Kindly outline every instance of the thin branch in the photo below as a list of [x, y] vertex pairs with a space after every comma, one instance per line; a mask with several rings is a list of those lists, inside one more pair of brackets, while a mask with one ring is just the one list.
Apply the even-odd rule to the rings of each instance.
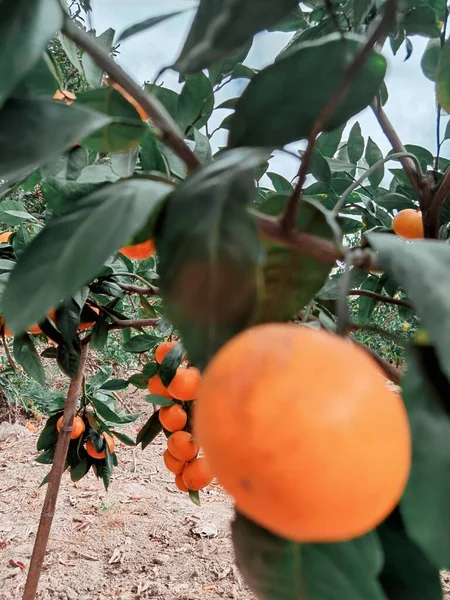
[[117, 285], [124, 291], [129, 293], [133, 293], [138, 295], [151, 296], [159, 296], [160, 292], [159, 288], [151, 285], [147, 287], [141, 287], [136, 285], [130, 284], [124, 284], [120, 282], [117, 282]]
[[8, 346], [5, 335], [5, 329], [3, 325], [1, 328], [1, 337], [7, 360], [10, 367], [13, 371], [17, 371], [17, 368], [12, 357], [9, 349]]
[[388, 296], [381, 294], [376, 293], [369, 290], [357, 289], [353, 289], [348, 292], [348, 296], [363, 296], [371, 298], [385, 303], [403, 307], [408, 308], [412, 308], [412, 306], [407, 302], [403, 300], [392, 298]]
[[296, 187], [287, 204], [285, 210], [280, 219], [284, 230], [290, 232], [295, 229], [296, 219], [302, 192], [309, 169], [313, 151], [318, 134], [325, 128], [337, 107], [349, 90], [357, 73], [361, 69], [377, 42], [387, 29], [395, 17], [397, 6], [397, 0], [388, 0], [386, 3], [384, 13], [382, 18], [361, 51], [345, 71], [340, 85], [331, 97], [317, 119], [308, 138], [307, 147], [303, 155], [301, 165], [298, 174], [299, 178]]
[[70, 436], [77, 407], [83, 378], [87, 355], [88, 347], [84, 346], [81, 351], [80, 361], [77, 373], [70, 383], [64, 410], [63, 423], [59, 434], [48, 486], [42, 510], [23, 596], [23, 600], [31, 600], [35, 599], [52, 523], [55, 511], [58, 494], [62, 476], [65, 469], [65, 463], [70, 440]]
[[160, 321], [160, 318], [146, 319], [118, 319], [110, 315], [109, 315], [112, 321], [112, 325], [109, 326], [109, 329], [122, 329], [132, 327], [156, 327]]
[[200, 166], [200, 161], [185, 142], [175, 123], [159, 101], [140, 87], [108, 54], [104, 49], [100, 47], [90, 35], [78, 27], [67, 17], [64, 22], [62, 32], [80, 48], [90, 55], [95, 62], [111, 79], [117, 83], [136, 100], [143, 109], [150, 115], [152, 120], [162, 133], [162, 141], [173, 150], [178, 157], [183, 161], [191, 172]]

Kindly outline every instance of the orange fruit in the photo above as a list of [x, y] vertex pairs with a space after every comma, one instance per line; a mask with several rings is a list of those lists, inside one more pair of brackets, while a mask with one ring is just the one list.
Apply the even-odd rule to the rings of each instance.
[[178, 489], [183, 492], [187, 492], [190, 490], [189, 489], [184, 482], [182, 474], [177, 474], [175, 478], [175, 483]]
[[163, 384], [160, 375], [155, 375], [150, 378], [147, 385], [149, 393], [152, 394], [163, 396], [168, 398], [172, 397], [168, 391], [168, 389]]
[[[81, 331], [87, 330], [95, 325], [95, 322], [80, 322], [78, 326], [78, 330]], [[91, 310], [97, 314], [98, 316], [100, 313], [100, 309], [94, 306], [90, 306]]]
[[139, 260], [150, 258], [155, 253], [156, 249], [153, 239], [150, 239], [146, 241], [138, 244], [130, 245], [121, 248], [119, 252], [125, 256], [130, 259]]
[[198, 444], [194, 440], [190, 432], [178, 431], [169, 436], [167, 441], [168, 449], [173, 456], [179, 460], [186, 462], [192, 460], [197, 455], [199, 448]]
[[[150, 119], [150, 117], [148, 114], [135, 99], [135, 98], [130, 95], [125, 89], [116, 82], [112, 82], [110, 85], [120, 93], [136, 110], [143, 121], [146, 121]], [[106, 83], [109, 83], [109, 80], [106, 80]]]
[[172, 397], [182, 401], [190, 401], [196, 399], [201, 382], [201, 375], [199, 370], [194, 367], [188, 367], [179, 366], [175, 375], [171, 382], [167, 388]]
[[155, 353], [155, 360], [160, 364], [162, 363], [165, 357], [171, 349], [177, 345], [178, 341], [167, 341], [162, 343], [156, 348]]
[[[33, 324], [27, 329], [27, 333], [35, 335], [42, 333], [42, 331], [39, 325], [37, 324]], [[48, 318], [54, 322], [56, 321], [56, 311], [55, 309], [51, 309], [47, 314], [47, 318]], [[11, 330], [5, 324], [4, 328], [4, 332], [5, 336], [13, 336], [13, 334]]]
[[7, 243], [10, 237], [13, 233], [12, 231], [8, 231], [0, 233], [0, 243]]
[[168, 407], [162, 407], [159, 411], [159, 419], [162, 425], [167, 431], [174, 432], [181, 430], [184, 428], [187, 422], [187, 414], [185, 410], [177, 404], [173, 405]]
[[213, 476], [204, 457], [193, 459], [189, 464], [186, 465], [182, 475], [184, 483], [189, 490], [198, 491], [209, 485], [213, 481]]
[[183, 471], [185, 466], [185, 462], [180, 460], [176, 458], [171, 454], [169, 450], [166, 450], [163, 455], [163, 459], [166, 467], [169, 471], [177, 475], [181, 474]]
[[395, 233], [399, 236], [405, 239], [424, 239], [424, 231], [422, 217], [422, 212], [411, 209], [403, 209], [394, 217], [392, 226]]
[[25, 426], [27, 430], [31, 431], [35, 431], [36, 427], [35, 425], [31, 423], [27, 423], [26, 426]]
[[[86, 444], [86, 448], [87, 454], [96, 459], [101, 459], [106, 457], [106, 451], [104, 450], [98, 452], [95, 447], [91, 439], [89, 439]], [[105, 433], [102, 434], [108, 445], [111, 454], [113, 453], [115, 448], [115, 442], [114, 438]]]
[[347, 540], [372, 530], [391, 512], [403, 493], [409, 474], [411, 459], [411, 444], [408, 418], [401, 398], [387, 387], [382, 373], [371, 357], [349, 340], [303, 326], [284, 324], [264, 324], [243, 332], [225, 344], [213, 358], [205, 371], [194, 415], [194, 429], [212, 472], [234, 499], [238, 510], [251, 519], [276, 534], [297, 542], [331, 542]]
[[[82, 435], [85, 430], [85, 423], [81, 417], [76, 416], [74, 419], [73, 424], [72, 430], [70, 436], [71, 440], [77, 439]], [[63, 415], [58, 420], [56, 426], [58, 432], [60, 432], [63, 420]]]

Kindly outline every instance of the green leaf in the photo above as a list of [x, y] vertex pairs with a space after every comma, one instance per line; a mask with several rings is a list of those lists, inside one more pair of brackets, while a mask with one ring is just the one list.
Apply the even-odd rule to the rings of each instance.
[[329, 185], [331, 181], [331, 172], [330, 167], [327, 161], [324, 157], [315, 146], [311, 155], [310, 164], [310, 171], [317, 181]]
[[130, 177], [134, 172], [139, 152], [139, 148], [138, 146], [121, 152], [111, 154], [111, 167], [113, 171], [117, 175], [122, 178]]
[[80, 183], [76, 181], [70, 181], [62, 179], [59, 177], [48, 177], [41, 182], [41, 191], [44, 198], [49, 207], [54, 214], [60, 214], [66, 210], [70, 204], [74, 204], [79, 200], [103, 186], [106, 182], [98, 184], [90, 183]]
[[[264, 240], [263, 244], [266, 251], [266, 258], [264, 268], [264, 294], [260, 301], [257, 318], [258, 322], [284, 321], [291, 318], [306, 306], [325, 282], [332, 268], [332, 264], [322, 263], [286, 245], [270, 240]], [[318, 202], [303, 198], [302, 206], [297, 223], [299, 230], [321, 237], [332, 239], [333, 233], [324, 210]], [[258, 207], [262, 212], [274, 216], [281, 213], [285, 206], [288, 198], [286, 194], [279, 194], [270, 197], [267, 201]]]
[[371, 10], [375, 0], [352, 0], [353, 16], [353, 23], [355, 28], [358, 28], [364, 21], [367, 17]]
[[201, 505], [199, 491], [189, 490], [188, 494], [190, 499], [195, 505], [200, 507]]
[[406, 208], [417, 208], [417, 207], [413, 200], [401, 194], [395, 193], [390, 193], [383, 195], [374, 197], [373, 201], [380, 206], [390, 211], [394, 210], [402, 210]]
[[[360, 296], [358, 302], [358, 321], [363, 322], [369, 320], [377, 304], [377, 301], [370, 297]], [[360, 289], [369, 291], [380, 294], [382, 292], [384, 284], [384, 279], [371, 274], [367, 278], [362, 284]]]
[[133, 422], [141, 415], [138, 414], [122, 414], [120, 415], [115, 412], [104, 402], [100, 400], [97, 396], [93, 396], [91, 400], [95, 408], [98, 413], [107, 423], [111, 423], [121, 425]]
[[168, 175], [169, 173], [168, 167], [163, 155], [153, 134], [148, 129], [140, 140], [140, 158], [141, 166], [144, 171], [156, 171]]
[[252, 46], [253, 40], [251, 38], [245, 45], [211, 65], [208, 70], [209, 74], [209, 78], [213, 86], [220, 84], [225, 77], [232, 75], [235, 69], [244, 62], [248, 55]]
[[176, 121], [177, 117], [178, 101], [179, 95], [174, 91], [170, 89], [155, 84], [145, 83], [145, 89], [155, 97], [164, 107], [173, 119]]
[[66, 176], [67, 180], [73, 181], [77, 180], [84, 168], [88, 166], [88, 150], [80, 146], [73, 148], [68, 152], [67, 159]]
[[55, 0], [4, 0], [0, 6], [0, 53], [1, 57], [0, 70], [0, 108], [19, 82], [23, 79], [36, 63], [45, 49], [47, 42], [61, 26], [63, 14], [59, 3]]
[[276, 2], [272, 0], [241, 0], [237, 3], [233, 0], [201, 0], [193, 23], [184, 46], [173, 67], [182, 73], [193, 73], [210, 66], [218, 60], [229, 54], [235, 49], [241, 47], [252, 38], [254, 34], [278, 22], [299, 4], [297, 0], [280, 0]]
[[212, 161], [212, 151], [210, 143], [208, 137], [200, 132], [194, 127], [193, 129], [195, 145], [194, 152], [199, 159], [202, 164], [206, 164]]
[[[340, 83], [349, 60], [359, 53], [364, 42], [360, 37], [345, 33], [345, 40], [338, 34], [333, 34], [316, 42], [305, 43], [256, 75], [251, 81], [239, 100], [236, 111], [232, 117], [229, 142], [231, 146], [256, 146], [279, 147], [308, 136], [319, 115]], [[351, 87], [329, 121], [327, 129], [333, 130], [342, 125], [352, 116], [364, 109], [373, 99], [383, 81], [386, 69], [386, 61], [379, 53], [372, 51], [364, 65], [353, 78]], [[317, 72], [321, 72], [321, 77], [317, 78]]]
[[357, 164], [363, 155], [365, 142], [361, 132], [361, 126], [357, 121], [353, 126], [350, 132], [347, 144], [347, 151], [349, 159], [353, 164]]
[[155, 362], [149, 362], [144, 365], [143, 370], [143, 375], [148, 378], [152, 377], [154, 375], [158, 372], [158, 364]]
[[114, 390], [114, 391], [126, 389], [128, 386], [128, 380], [122, 379], [111, 379], [100, 386], [100, 389], [107, 390]]
[[[448, 275], [450, 268], [450, 247], [440, 242], [428, 240], [407, 243], [397, 237], [386, 234], [367, 234], [370, 243], [378, 253], [378, 257], [381, 267], [403, 288], [434, 343], [442, 369], [450, 379], [450, 346], [447, 342], [450, 338], [450, 298], [447, 288]], [[430, 292], [424, 295], [424, 290]]]
[[159, 410], [153, 414], [142, 428], [139, 433], [136, 440], [136, 445], [141, 444], [143, 450], [153, 441], [162, 430], [162, 426], [159, 417]]
[[275, 173], [268, 172], [267, 175], [273, 184], [274, 188], [277, 192], [288, 192], [292, 193], [293, 187], [290, 182], [280, 175]]
[[269, 32], [275, 31], [280, 32], [286, 32], [284, 33], [295, 32], [304, 29], [308, 28], [308, 23], [301, 8], [297, 6], [279, 22], [272, 26], [267, 28]]
[[133, 352], [137, 353], [146, 352], [153, 349], [161, 340], [158, 336], [151, 334], [141, 334], [133, 337], [124, 344], [123, 349], [128, 352]]
[[450, 112], [450, 40], [446, 40], [442, 49], [437, 67], [436, 76], [436, 83], [437, 99], [440, 105], [448, 112]]
[[[110, 117], [96, 113], [76, 104], [68, 106], [50, 100], [38, 99], [8, 99], [0, 111], [0, 130], [2, 134], [2, 143], [0, 147], [0, 178], [12, 179], [32, 170], [38, 165], [42, 165], [67, 151], [74, 143], [110, 122]], [[22, 132], [20, 136], [16, 135], [18, 131]]]
[[115, 89], [109, 86], [99, 88], [79, 95], [77, 99], [77, 105], [82, 105], [110, 117], [110, 123], [82, 140], [83, 146], [98, 152], [111, 153], [125, 151], [137, 146], [139, 141], [147, 129], [147, 124], [143, 122], [134, 106]]
[[62, 342], [58, 344], [57, 353], [57, 363], [62, 372], [70, 378], [74, 378], [76, 375], [78, 370], [80, 359], [80, 354], [81, 350], [79, 341], [76, 337], [72, 343], [68, 343]]
[[378, 534], [382, 544], [384, 553], [384, 565], [379, 579], [388, 600], [436, 600], [442, 600], [442, 593], [439, 570], [431, 564], [419, 547], [407, 536], [399, 513], [397, 509], [377, 530]]
[[[331, 276], [326, 283], [317, 294], [317, 298], [320, 300], [334, 300], [338, 298], [341, 292], [341, 281], [342, 273], [338, 273]], [[361, 285], [367, 278], [367, 274], [355, 268], [353, 268], [350, 273], [350, 288], [359, 288]]]
[[136, 446], [136, 442], [128, 436], [127, 435], [120, 432], [114, 431], [112, 431], [113, 435], [123, 443], [127, 446], [132, 447]]
[[212, 85], [209, 79], [203, 72], [192, 75], [188, 75], [178, 100], [177, 122], [183, 132], [187, 131], [191, 126], [195, 126], [197, 129], [201, 129], [208, 120], [212, 113], [214, 106], [214, 95]]
[[421, 548], [436, 568], [446, 568], [450, 567], [450, 540], [447, 534], [450, 523], [450, 507], [448, 501], [450, 490], [448, 475], [450, 464], [450, 423], [448, 409], [448, 402], [450, 387], [447, 377], [442, 373], [433, 346], [420, 346], [408, 354], [408, 368], [403, 379], [403, 398], [407, 408], [410, 422], [413, 445], [412, 466], [409, 481], [400, 506], [403, 519], [408, 536]]
[[53, 446], [35, 458], [35, 462], [39, 463], [40, 464], [52, 464], [53, 462], [55, 451], [55, 446]]
[[0, 222], [5, 223], [3, 224], [14, 226], [20, 224], [22, 221], [27, 220], [36, 221], [36, 219], [29, 214], [23, 204], [17, 201], [13, 200], [5, 200], [0, 203]]
[[145, 401], [152, 404], [159, 406], [166, 407], [174, 405], [174, 402], [168, 398], [161, 396], [153, 394], [150, 394], [145, 397]]
[[[87, 52], [84, 52], [82, 56], [82, 63], [86, 79], [89, 84], [92, 88], [98, 88], [102, 85], [103, 71], [91, 57]], [[110, 54], [112, 49], [115, 31], [113, 29], [109, 28], [99, 36], [93, 36], [97, 44], [108, 54]]]
[[[260, 600], [297, 600], [304, 598], [310, 600], [386, 600], [376, 578], [382, 564], [382, 554], [380, 545], [375, 535], [371, 534], [344, 543], [328, 544], [313, 544], [301, 545], [282, 539], [253, 523], [238, 513], [232, 525], [233, 542], [238, 565], [247, 582]], [[322, 576], [326, 572], [326, 579]]]
[[109, 329], [104, 319], [98, 317], [91, 332], [90, 347], [94, 350], [101, 351], [105, 346], [107, 342]]
[[59, 83], [54, 74], [53, 69], [53, 65], [47, 53], [44, 53], [28, 74], [13, 91], [12, 96], [16, 98], [51, 97], [59, 87]]
[[13, 348], [13, 354], [15, 359], [23, 368], [28, 376], [34, 379], [42, 385], [46, 385], [45, 373], [34, 344], [31, 338], [28, 334], [22, 334], [24, 335], [14, 337]]
[[438, 20], [436, 13], [431, 6], [418, 6], [405, 14], [401, 23], [407, 35], [420, 35], [435, 38], [440, 36], [440, 30]]
[[105, 451], [105, 457], [102, 462], [101, 468], [101, 472], [104, 485], [105, 489], [108, 490], [112, 474], [114, 464], [113, 461], [113, 457], [109, 449], [108, 443], [104, 445]]
[[185, 11], [174, 11], [169, 13], [168, 13], [154, 17], [151, 17], [133, 25], [127, 28], [121, 33], [117, 39], [116, 44], [126, 39], [131, 36], [151, 28], [168, 19], [183, 13]]
[[58, 432], [56, 428], [56, 424], [59, 419], [62, 415], [62, 412], [58, 412], [57, 414], [53, 415], [47, 420], [46, 424], [39, 437], [37, 443], [37, 451], [44, 451], [49, 449], [56, 445], [58, 438]]
[[147, 389], [147, 385], [149, 377], [147, 377], [141, 373], [137, 373], [133, 375], [128, 379], [128, 383], [140, 389]]
[[266, 151], [244, 149], [222, 153], [215, 162], [199, 169], [177, 187], [169, 199], [156, 238], [160, 269], [160, 287], [167, 316], [180, 332], [190, 358], [196, 366], [204, 366], [219, 347], [249, 323], [256, 303], [258, 264], [261, 252], [254, 221], [247, 212], [246, 205], [253, 200], [255, 192], [253, 171], [266, 157]]
[[[369, 137], [367, 144], [365, 155], [365, 159], [370, 168], [372, 166], [377, 162], [383, 158], [383, 154], [375, 142]], [[384, 177], [384, 165], [382, 165], [374, 171], [369, 177], [370, 184], [375, 190], [380, 185]]]
[[162, 382], [165, 387], [168, 387], [175, 375], [178, 368], [182, 362], [184, 357], [186, 356], [186, 352], [182, 344], [178, 343], [177, 345], [170, 349], [164, 358], [159, 368], [159, 374], [161, 378]]
[[75, 466], [71, 466], [70, 473], [70, 477], [72, 482], [76, 482], [81, 480], [85, 476], [89, 470], [90, 466], [86, 458], [81, 459]]
[[336, 152], [338, 148], [341, 141], [345, 125], [343, 125], [332, 131], [323, 133], [319, 135], [316, 142], [315, 147], [324, 157], [332, 158]]
[[61, 33], [63, 32], [58, 32], [58, 38], [65, 53], [72, 64], [79, 72], [79, 73], [83, 74], [83, 69], [79, 58], [77, 45], [73, 41]]
[[421, 60], [421, 66], [423, 73], [428, 79], [432, 81], [436, 81], [436, 73], [441, 52], [441, 43], [440, 39], [431, 39], [428, 43]]
[[69, 211], [60, 216], [53, 218], [25, 249], [12, 273], [3, 298], [3, 311], [12, 332], [23, 330], [63, 299], [73, 294], [96, 274], [111, 254], [118, 248], [126, 244], [139, 228], [160, 205], [165, 195], [171, 190], [171, 186], [152, 180], [129, 180], [106, 186], [81, 200]]

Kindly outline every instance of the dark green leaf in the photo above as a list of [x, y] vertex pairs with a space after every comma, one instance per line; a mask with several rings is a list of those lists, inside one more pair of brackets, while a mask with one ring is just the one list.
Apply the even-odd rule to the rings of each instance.
[[[358, 321], [361, 322], [367, 321], [371, 316], [377, 304], [377, 301], [370, 297], [360, 296], [358, 302]], [[366, 279], [361, 286], [361, 289], [380, 294], [383, 289], [384, 283], [383, 279], [371, 274]]]
[[63, 298], [67, 298], [93, 277], [112, 253], [119, 247], [124, 246], [137, 230], [159, 206], [171, 187], [160, 182], [149, 180], [130, 180], [107, 186], [81, 200], [68, 212], [61, 216], [53, 218], [25, 249], [12, 273], [2, 301], [4, 313], [12, 331], [22, 331]]
[[55, 446], [53, 446], [35, 458], [35, 461], [40, 464], [52, 464], [53, 462], [55, 451]]
[[332, 131], [323, 133], [318, 136], [315, 146], [320, 152], [324, 157], [332, 158], [336, 152], [340, 144], [345, 125], [343, 125]]
[[153, 441], [162, 430], [162, 426], [159, 417], [159, 410], [153, 414], [142, 428], [139, 433], [136, 440], [136, 445], [141, 444], [143, 450]]
[[104, 449], [105, 447], [105, 457], [102, 462], [101, 468], [101, 472], [104, 485], [105, 489], [108, 490], [112, 474], [113, 468], [113, 458], [109, 448], [108, 444], [105, 444]]
[[295, 32], [304, 29], [308, 28], [308, 23], [301, 8], [297, 6], [279, 22], [272, 26], [267, 28], [270, 32], [274, 31], [285, 32]]
[[189, 490], [189, 497], [192, 502], [197, 506], [201, 506], [199, 491]]
[[293, 188], [290, 182], [280, 175], [275, 173], [268, 172], [267, 175], [271, 181], [274, 187], [275, 191], [280, 192], [288, 192], [292, 193]]
[[149, 378], [156, 374], [158, 370], [158, 364], [155, 362], [149, 362], [144, 365], [143, 370], [143, 375], [148, 378]]
[[53, 214], [60, 214], [66, 210], [70, 204], [74, 204], [79, 200], [103, 186], [106, 182], [97, 184], [93, 183], [80, 183], [76, 181], [70, 181], [62, 179], [59, 177], [48, 177], [42, 181], [41, 190], [45, 200]]
[[67, 156], [67, 160], [66, 175], [67, 179], [73, 181], [77, 180], [84, 168], [88, 166], [88, 150], [80, 146], [70, 149]]
[[153, 394], [150, 394], [145, 397], [146, 402], [150, 403], [155, 405], [164, 407], [171, 406], [175, 403], [174, 402], [168, 398], [161, 396]]
[[164, 107], [173, 119], [176, 120], [177, 116], [178, 101], [179, 95], [174, 91], [170, 89], [160, 86], [153, 84], [148, 83], [145, 85], [145, 89], [159, 100], [159, 101]]
[[353, 16], [353, 24], [356, 29], [362, 24], [367, 17], [371, 10], [375, 0], [352, 0]]
[[316, 147], [314, 147], [311, 157], [310, 164], [310, 173], [320, 182], [329, 185], [331, 181], [331, 172], [330, 167], [327, 161], [324, 157]]
[[12, 226], [18, 225], [27, 220], [33, 221], [37, 220], [29, 214], [23, 204], [17, 201], [13, 200], [5, 200], [0, 203], [0, 222]]
[[146, 352], [153, 349], [161, 340], [158, 336], [151, 334], [141, 334], [133, 337], [128, 341], [124, 344], [123, 349], [128, 352], [134, 352], [138, 353], [142, 352]]
[[37, 450], [40, 451], [48, 450], [49, 449], [56, 445], [58, 438], [58, 432], [56, 428], [56, 424], [59, 419], [63, 413], [59, 412], [48, 419], [44, 428], [40, 434], [37, 443]]
[[112, 423], [116, 424], [121, 425], [135, 421], [139, 416], [139, 414], [128, 414], [120, 415], [116, 413], [104, 402], [100, 400], [97, 396], [92, 396], [92, 403], [100, 416], [108, 423]]
[[395, 193], [392, 193], [374, 197], [374, 201], [380, 206], [390, 211], [395, 210], [402, 210], [406, 208], [417, 208], [413, 200], [401, 194]]
[[77, 332], [77, 328], [80, 320], [81, 308], [74, 298], [69, 298], [64, 304], [58, 307], [56, 314], [56, 325], [64, 340], [68, 343], [72, 341]]
[[213, 86], [220, 84], [225, 77], [231, 75], [238, 65], [241, 65], [247, 57], [252, 46], [253, 40], [249, 38], [249, 41], [242, 47], [211, 65], [208, 70], [210, 80]]
[[420, 146], [415, 145], [411, 144], [405, 144], [405, 150], [410, 153], [416, 156], [419, 160], [424, 171], [426, 171], [428, 166], [433, 166], [434, 162], [434, 158], [432, 153], [427, 149]]
[[[341, 292], [341, 281], [342, 273], [338, 273], [331, 276], [326, 283], [317, 294], [317, 298], [321, 300], [334, 300], [338, 298]], [[350, 288], [359, 288], [363, 282], [367, 279], [367, 273], [360, 271], [356, 268], [352, 268], [350, 276]]]
[[91, 332], [90, 347], [94, 350], [99, 351], [103, 349], [107, 342], [109, 329], [104, 319], [100, 319], [102, 318], [96, 320], [95, 324]]
[[[0, 130], [2, 134], [2, 142], [0, 146], [0, 178], [12, 179], [41, 165], [58, 156], [70, 148], [74, 143], [110, 122], [110, 118], [77, 105], [66, 106], [52, 100], [36, 99], [9, 99], [0, 111]], [[22, 132], [20, 136], [16, 135], [18, 131]], [[38, 139], [40, 144], [35, 144]]]
[[130, 438], [130, 437], [125, 434], [121, 433], [122, 432], [112, 431], [113, 435], [123, 443], [127, 446], [134, 447], [136, 444], [136, 442]]
[[148, 129], [140, 140], [140, 158], [141, 166], [144, 171], [157, 171], [168, 175], [169, 173], [168, 167], [163, 155], [160, 150], [157, 141], [150, 131]]
[[[98, 88], [102, 85], [103, 71], [86, 51], [82, 57], [82, 63], [86, 79], [90, 86], [94, 88]], [[115, 31], [113, 29], [109, 28], [100, 35], [101, 36], [94, 37], [97, 44], [109, 55], [112, 49]]]
[[89, 470], [90, 466], [86, 458], [81, 459], [75, 466], [71, 467], [70, 472], [71, 481], [76, 482], [82, 479], [86, 475]]
[[127, 388], [128, 386], [128, 381], [124, 379], [112, 379], [107, 381], [99, 387], [101, 388], [99, 389], [108, 390], [122, 390]]
[[430, 39], [421, 60], [421, 67], [424, 75], [429, 79], [434, 82], [436, 79], [436, 73], [439, 60], [441, 52], [441, 43], [440, 39]]
[[44, 53], [32, 69], [16, 88], [11, 95], [16, 98], [33, 98], [44, 97], [51, 98], [59, 87], [59, 83], [55, 76], [53, 69], [53, 65], [47, 53]]
[[193, 129], [195, 145], [194, 152], [199, 159], [202, 164], [206, 164], [212, 161], [212, 151], [210, 143], [208, 137], [200, 132], [194, 127]]
[[75, 377], [78, 370], [80, 359], [80, 350], [81, 352], [79, 341], [76, 337], [72, 343], [59, 343], [58, 348], [57, 361], [58, 365], [64, 374], [71, 378]]
[[164, 358], [160, 366], [159, 370], [159, 374], [161, 378], [162, 382], [165, 387], [168, 387], [176, 373], [177, 369], [182, 362], [186, 354], [186, 352], [182, 344], [180, 343], [175, 346], [176, 347], [171, 348]]
[[128, 379], [128, 383], [131, 384], [140, 389], [146, 389], [149, 377], [147, 377], [140, 373], [136, 373], [138, 374], [134, 374]]
[[44, 370], [34, 344], [30, 336], [26, 333], [22, 335], [14, 337], [13, 348], [13, 355], [17, 362], [21, 365], [28, 376], [34, 379], [42, 385], [46, 383]]
[[151, 28], [168, 19], [177, 15], [182, 14], [183, 11], [175, 11], [168, 13], [148, 18], [125, 29], [119, 36], [116, 43], [118, 43], [129, 37], [146, 30]]
[[180, 332], [190, 358], [194, 364], [202, 367], [222, 344], [249, 323], [256, 303], [257, 281], [257, 270], [261, 252], [254, 222], [247, 212], [246, 204], [252, 201], [255, 193], [253, 171], [266, 157], [266, 152], [246, 149], [222, 153], [215, 162], [199, 169], [178, 186], [170, 196], [156, 240], [160, 266], [160, 286], [167, 316]]
[[[383, 158], [383, 154], [375, 142], [369, 137], [367, 144], [365, 155], [366, 161], [370, 167]], [[382, 165], [374, 171], [369, 177], [370, 185], [375, 189], [380, 185], [384, 177], [384, 165]]]
[[[347, 33], [344, 41], [339, 34], [333, 34], [317, 42], [305, 43], [256, 75], [251, 81], [241, 97], [232, 119], [229, 142], [231, 146], [258, 146], [279, 147], [308, 136], [319, 115], [333, 93], [340, 83], [348, 61], [361, 50], [363, 40]], [[334, 113], [328, 124], [328, 128], [332, 130], [337, 128], [368, 105], [376, 94], [384, 78], [386, 67], [386, 60], [373, 50], [364, 65], [357, 73], [347, 94]], [[317, 76], [319, 70], [322, 74], [318, 80]]]
[[199, 129], [207, 122], [213, 110], [214, 104], [214, 97], [212, 85], [207, 76], [201, 72], [196, 74], [187, 76], [185, 83], [178, 100], [177, 121], [183, 131], [187, 131], [191, 125]]
[[419, 6], [407, 12], [404, 16], [401, 24], [407, 35], [421, 35], [427, 37], [439, 37], [440, 33], [440, 30], [436, 13], [431, 6], [427, 6]]
[[0, 53], [1, 57], [0, 72], [0, 108], [16, 86], [26, 75], [38, 60], [45, 49], [47, 42], [61, 26], [63, 14], [61, 7], [56, 0], [4, 0], [0, 6]]
[[79, 72], [79, 73], [83, 73], [83, 69], [79, 58], [77, 45], [70, 39], [68, 38], [60, 32], [58, 32], [58, 38], [64, 51], [72, 64]]
[[353, 126], [350, 132], [347, 144], [347, 151], [349, 159], [351, 163], [356, 164], [361, 158], [364, 152], [364, 139], [361, 133], [361, 129], [360, 125], [357, 121]]
[[111, 156], [111, 167], [113, 171], [117, 175], [122, 178], [130, 177], [134, 172], [136, 165], [137, 160], [139, 153], [139, 147], [135, 146], [137, 147], [117, 153], [113, 153]]
[[137, 146], [147, 127], [132, 104], [127, 100], [116, 90], [108, 85], [79, 95], [76, 105], [82, 105], [110, 117], [110, 123], [89, 136], [83, 138], [82, 143], [87, 148], [100, 152], [111, 153], [125, 151]]
[[233, 0], [201, 0], [192, 26], [182, 51], [175, 64], [175, 68], [182, 73], [193, 73], [210, 66], [218, 60], [245, 44], [256, 33], [279, 21], [299, 4], [297, 0], [280, 0], [276, 2], [272, 0], [241, 0], [237, 3]]

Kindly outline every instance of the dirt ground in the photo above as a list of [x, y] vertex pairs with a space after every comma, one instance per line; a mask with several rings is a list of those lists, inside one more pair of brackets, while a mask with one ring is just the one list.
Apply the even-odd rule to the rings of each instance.
[[[37, 597], [41, 600], [136, 600], [148, 598], [171, 600], [212, 600], [218, 598], [231, 598], [237, 600], [254, 600], [235, 566], [230, 536], [231, 502], [218, 486], [213, 484], [202, 496], [202, 507], [195, 506], [186, 495], [177, 490], [162, 461], [165, 439], [161, 435], [145, 451], [120, 445], [117, 449], [119, 464], [108, 492], [92, 473], [75, 485], [64, 475]], [[37, 438], [43, 425], [37, 425], [33, 433], [25, 429], [22, 417], [19, 425], [3, 424], [0, 428], [0, 600], [13, 600], [21, 598], [46, 488], [37, 487], [50, 467], [35, 462]], [[151, 406], [144, 404], [142, 410], [146, 412], [127, 432], [133, 434], [152, 413]]]

